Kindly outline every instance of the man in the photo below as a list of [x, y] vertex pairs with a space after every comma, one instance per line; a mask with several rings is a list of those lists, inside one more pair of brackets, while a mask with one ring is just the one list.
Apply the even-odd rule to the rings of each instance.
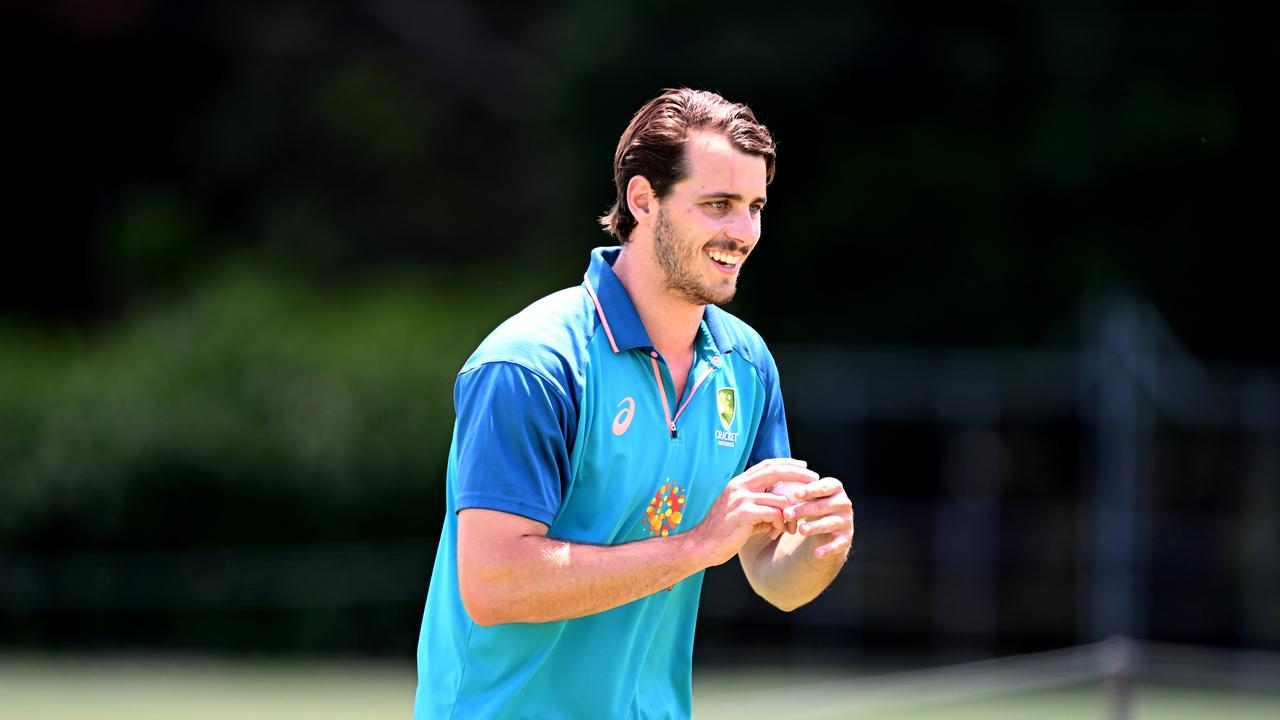
[[694, 628], [703, 570], [738, 556], [754, 591], [784, 611], [805, 604], [827, 587], [847, 558], [853, 534], [852, 506], [839, 480], [819, 476], [791, 458], [775, 363], [754, 330], [716, 306], [730, 301], [743, 263], [755, 249], [775, 157], [773, 139], [748, 108], [706, 91], [669, 90], [639, 110], [620, 140], [614, 163], [617, 203], [601, 222], [622, 247], [594, 250], [583, 284], [540, 300], [496, 328], [463, 367], [455, 385], [456, 424], [447, 473], [447, 512], [420, 635], [417, 718], [688, 718], [691, 713], [691, 662]]

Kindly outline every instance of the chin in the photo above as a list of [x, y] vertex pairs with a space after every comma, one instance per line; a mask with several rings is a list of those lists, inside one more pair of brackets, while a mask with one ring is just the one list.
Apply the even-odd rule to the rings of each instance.
[[721, 305], [727, 304], [732, 300], [736, 293], [736, 287], [727, 291], [716, 293], [708, 293], [707, 296], [712, 299], [710, 304]]

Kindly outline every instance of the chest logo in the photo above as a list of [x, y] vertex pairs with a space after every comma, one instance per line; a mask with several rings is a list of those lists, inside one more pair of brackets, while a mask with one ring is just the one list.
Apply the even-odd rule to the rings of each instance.
[[731, 448], [735, 447], [738, 433], [730, 430], [736, 413], [736, 394], [734, 388], [720, 388], [716, 393], [718, 416], [724, 430], [715, 429], [715, 437], [718, 445]]
[[657, 491], [645, 511], [644, 519], [649, 536], [667, 536], [678, 528], [683, 518], [687, 489], [678, 487], [668, 479]]
[[730, 430], [732, 422], [734, 418], [736, 409], [736, 396], [734, 388], [720, 388], [716, 393], [718, 412], [719, 410], [719, 418], [725, 430]]
[[615, 436], [621, 436], [627, 431], [633, 419], [635, 407], [635, 402], [633, 398], [629, 396], [621, 401], [618, 405], [621, 409], [615, 417], [612, 424], [612, 430]]

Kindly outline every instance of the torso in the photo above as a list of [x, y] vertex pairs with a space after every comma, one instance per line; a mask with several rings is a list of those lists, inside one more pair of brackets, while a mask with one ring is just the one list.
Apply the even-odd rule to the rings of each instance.
[[[790, 455], [774, 370], [762, 342], [745, 325], [726, 315], [720, 319], [738, 338], [738, 347], [717, 343], [706, 321], [683, 352], [674, 352], [655, 374], [651, 345], [634, 343], [638, 318], [627, 316], [618, 285], [596, 258], [585, 288], [602, 287], [603, 304], [583, 291], [569, 290], [535, 304], [491, 335], [467, 363], [455, 392], [462, 398], [485, 387], [463, 383], [482, 363], [522, 366], [538, 386], [565, 396], [547, 407], [567, 409], [564, 464], [547, 463], [557, 474], [548, 485], [532, 479], [520, 486], [484, 481], [529, 442], [520, 434], [526, 423], [494, 423], [495, 433], [476, 441], [483, 418], [518, 417], [529, 399], [502, 393], [468, 408], [486, 408], [458, 418], [448, 466], [445, 521], [421, 628], [416, 717], [524, 717], [536, 707], [549, 717], [689, 717], [691, 710], [691, 660], [702, 573], [695, 573], [669, 588], [602, 613], [561, 622], [476, 626], [462, 605], [457, 576], [457, 511], [464, 505], [520, 514], [547, 522], [549, 538], [611, 546], [684, 532], [700, 523], [727, 483], [754, 459]], [[605, 323], [606, 311], [612, 311], [614, 334], [630, 327], [632, 340], [618, 351]], [[564, 678], [591, 678], [591, 688], [566, 687]], [[461, 486], [484, 490], [460, 503]], [[766, 416], [771, 397], [779, 412]], [[553, 494], [557, 503], [553, 508], [541, 504]]]

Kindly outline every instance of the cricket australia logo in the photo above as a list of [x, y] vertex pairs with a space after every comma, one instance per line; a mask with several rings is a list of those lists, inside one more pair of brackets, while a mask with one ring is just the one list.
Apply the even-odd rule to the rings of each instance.
[[736, 412], [736, 393], [734, 388], [720, 388], [716, 393], [718, 413], [719, 419], [724, 429], [715, 431], [715, 435], [718, 445], [731, 448], [735, 447], [738, 433], [732, 430], [733, 422]]

